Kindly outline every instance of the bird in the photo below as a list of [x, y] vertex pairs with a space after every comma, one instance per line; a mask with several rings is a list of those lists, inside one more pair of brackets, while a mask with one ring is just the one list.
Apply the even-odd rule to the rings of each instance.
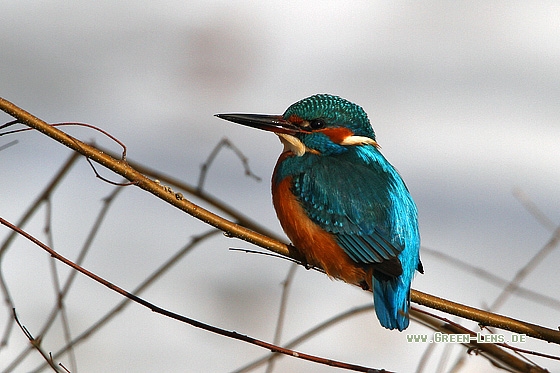
[[403, 331], [409, 326], [410, 288], [416, 271], [423, 273], [423, 267], [419, 257], [420, 239], [417, 208], [401, 176], [382, 154], [368, 116], [362, 107], [338, 96], [327, 94], [316, 94], [294, 103], [281, 115], [255, 114], [215, 114], [219, 118], [247, 126], [276, 133], [284, 147], [274, 169], [271, 182], [272, 200], [280, 224], [293, 245], [306, 261], [306, 265], [322, 269], [328, 276], [372, 291], [375, 312], [381, 325], [387, 329]]

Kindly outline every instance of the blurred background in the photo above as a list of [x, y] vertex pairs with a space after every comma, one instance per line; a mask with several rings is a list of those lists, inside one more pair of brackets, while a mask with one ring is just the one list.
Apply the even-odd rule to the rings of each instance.
[[[269, 179], [282, 146], [274, 135], [219, 120], [212, 115], [225, 112], [281, 113], [293, 102], [316, 93], [333, 93], [365, 107], [384, 154], [403, 176], [419, 208], [423, 245], [509, 280], [550, 240], [553, 229], [560, 224], [560, 5], [554, 1], [515, 2], [507, 1], [349, 2], [327, 1], [260, 2], [256, 1], [129, 1], [3, 1], [0, 17], [0, 95], [48, 122], [85, 122], [102, 128], [128, 145], [128, 158], [196, 185], [202, 163], [225, 136], [247, 156], [250, 168], [262, 181], [244, 176], [244, 167], [232, 151], [224, 148], [211, 165], [204, 189], [281, 235], [271, 202]], [[217, 234], [193, 250], [141, 295], [155, 304], [194, 319], [272, 342], [284, 280], [291, 265], [284, 260], [229, 251], [230, 247], [256, 249], [249, 244]], [[80, 372], [230, 372], [266, 354], [266, 350], [199, 330], [155, 314], [133, 304], [75, 349], [77, 368], [66, 354], [57, 361]], [[130, 291], [188, 241], [209, 228], [134, 187], [126, 187], [114, 201], [83, 266]], [[429, 345], [406, 343], [406, 333], [432, 333], [416, 322], [403, 334], [382, 329], [372, 311], [333, 326], [295, 349], [299, 351], [357, 364], [403, 372], [414, 371]], [[45, 207], [23, 228], [45, 241], [45, 219], [50, 215], [54, 249], [74, 260], [107, 196], [115, 188], [97, 179], [84, 159], [80, 159], [53, 195], [49, 209]], [[18, 139], [18, 143], [0, 150], [0, 216], [15, 223], [69, 156], [71, 151], [36, 132], [0, 137], [0, 147]], [[49, 257], [39, 249], [18, 238], [1, 257], [1, 269], [20, 319], [32, 335], [39, 332], [55, 301]], [[353, 287], [298, 268], [288, 303], [282, 341], [286, 342], [340, 312], [371, 302], [370, 295]], [[426, 251], [422, 255], [425, 272], [412, 283], [415, 289], [479, 308], [490, 307], [503, 289]], [[80, 334], [122, 298], [79, 274], [65, 302], [72, 336]], [[512, 294], [496, 312], [555, 329], [560, 319], [558, 303], [537, 302]], [[553, 249], [520, 286], [558, 300], [560, 252]], [[466, 350], [458, 345], [437, 345], [425, 371], [448, 371]], [[0, 369], [4, 370], [29, 342], [17, 327], [0, 351]], [[279, 359], [275, 371], [335, 372], [339, 370], [289, 358]], [[121, 151], [100, 133], [82, 128], [63, 128], [80, 139]], [[55, 351], [64, 344], [63, 325], [58, 319], [41, 344], [45, 351]], [[497, 372], [484, 358], [469, 355], [460, 371]], [[531, 340], [519, 347], [559, 355], [559, 346]], [[35, 351], [12, 371], [31, 371], [43, 362]], [[547, 224], [534, 218], [520, 199], [529, 200], [550, 220]], [[558, 361], [533, 358], [551, 371], [560, 370]], [[1, 309], [0, 326], [11, 317], [11, 309]], [[58, 277], [65, 279], [71, 271], [58, 264]], [[102, 175], [119, 182], [118, 177], [102, 170]], [[0, 237], [3, 241], [10, 231], [2, 227]], [[1, 124], [12, 119], [0, 114]]]

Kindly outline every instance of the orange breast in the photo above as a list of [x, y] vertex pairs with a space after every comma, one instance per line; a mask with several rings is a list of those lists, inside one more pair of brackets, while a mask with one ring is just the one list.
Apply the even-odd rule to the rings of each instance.
[[273, 185], [272, 189], [273, 203], [279, 220], [283, 229], [293, 244], [305, 257], [308, 263], [321, 268], [331, 277], [339, 279], [349, 283], [363, 286], [364, 281], [371, 287], [371, 270], [367, 271], [355, 263], [343, 250], [337, 243], [333, 235], [323, 230], [307, 216], [303, 208], [291, 191], [291, 177], [287, 177], [277, 185]]

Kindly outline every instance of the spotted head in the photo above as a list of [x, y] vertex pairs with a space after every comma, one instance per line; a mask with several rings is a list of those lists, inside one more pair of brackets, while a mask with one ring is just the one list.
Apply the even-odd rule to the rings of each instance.
[[359, 106], [341, 97], [325, 94], [317, 94], [298, 101], [290, 106], [283, 115], [241, 114], [217, 114], [218, 117], [244, 125], [274, 132], [278, 135], [285, 146], [285, 151], [290, 151], [299, 156], [309, 153], [328, 155], [343, 153], [350, 146], [370, 144], [376, 147], [375, 134], [365, 111]]

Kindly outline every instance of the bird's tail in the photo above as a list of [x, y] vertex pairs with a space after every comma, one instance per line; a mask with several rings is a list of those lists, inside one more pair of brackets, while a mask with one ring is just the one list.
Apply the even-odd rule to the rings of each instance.
[[388, 329], [397, 329], [401, 331], [407, 328], [409, 324], [409, 318], [408, 314], [410, 302], [410, 288], [403, 283], [401, 276], [392, 278], [382, 274], [375, 274], [372, 279], [373, 285], [373, 291], [374, 303], [376, 314], [382, 326]]

